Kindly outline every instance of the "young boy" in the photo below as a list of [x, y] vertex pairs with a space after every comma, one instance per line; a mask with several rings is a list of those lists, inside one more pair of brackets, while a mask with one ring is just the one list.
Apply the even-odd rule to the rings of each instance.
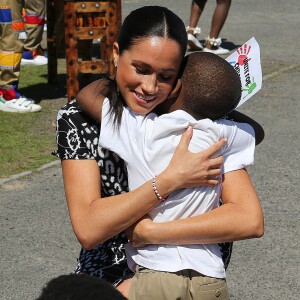
[[[124, 159], [127, 165], [130, 189], [134, 189], [153, 177], [153, 188], [158, 197], [162, 200], [156, 188], [155, 175], [161, 173], [168, 165], [183, 132], [191, 125], [194, 129], [189, 148], [191, 152], [198, 152], [205, 149], [223, 137], [227, 137], [227, 143], [220, 151], [219, 155], [223, 155], [224, 161], [223, 173], [243, 168], [253, 163], [255, 143], [254, 131], [250, 125], [223, 119], [213, 121], [226, 115], [235, 108], [241, 97], [241, 85], [239, 76], [228, 62], [213, 53], [193, 53], [186, 57], [183, 65], [182, 82], [182, 88], [179, 97], [175, 100], [170, 100], [163, 103], [160, 108], [160, 112], [168, 114], [158, 116], [152, 112], [146, 116], [137, 115], [128, 109], [124, 108], [120, 125], [117, 129], [109, 113], [110, 106], [108, 99], [104, 100], [102, 111], [101, 127], [108, 130], [101, 130], [99, 145], [114, 152]], [[175, 246], [177, 245], [151, 245], [141, 248], [135, 248], [128, 244], [126, 249], [128, 264], [131, 269], [136, 271], [128, 299], [145, 299], [150, 296], [154, 299], [174, 299], [182, 295], [187, 295], [194, 292], [191, 283], [201, 286], [207, 286], [206, 293], [213, 295], [217, 289], [223, 299], [229, 298], [225, 278], [225, 271], [219, 244]], [[163, 222], [198, 215], [218, 207], [222, 185], [214, 187], [202, 187], [180, 190], [173, 193], [148, 214], [154, 222]], [[114, 129], [115, 135], [111, 135]]]

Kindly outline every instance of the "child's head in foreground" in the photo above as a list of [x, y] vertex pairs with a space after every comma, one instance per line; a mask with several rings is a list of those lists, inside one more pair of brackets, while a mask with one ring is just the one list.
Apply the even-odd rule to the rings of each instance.
[[79, 300], [79, 299], [92, 300], [98, 299], [105, 300], [125, 300], [126, 298], [113, 286], [108, 282], [102, 279], [86, 275], [87, 274], [70, 274], [66, 275], [62, 275], [58, 277], [51, 279], [43, 289], [41, 294], [36, 300]]
[[163, 109], [168, 109], [169, 112], [179, 109], [184, 110], [198, 120], [206, 118], [214, 120], [223, 117], [237, 106], [241, 96], [241, 84], [240, 77], [231, 65], [224, 59], [212, 53], [200, 52], [195, 52], [186, 56], [182, 64], [180, 77], [182, 81], [182, 88], [180, 94], [175, 102], [172, 103], [169, 108], [167, 108], [168, 103]]

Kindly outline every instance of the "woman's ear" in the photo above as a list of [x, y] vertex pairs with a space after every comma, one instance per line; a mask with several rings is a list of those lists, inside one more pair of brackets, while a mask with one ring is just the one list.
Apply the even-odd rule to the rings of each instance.
[[119, 46], [117, 42], [116, 41], [113, 45], [113, 55], [114, 65], [116, 68], [119, 60]]

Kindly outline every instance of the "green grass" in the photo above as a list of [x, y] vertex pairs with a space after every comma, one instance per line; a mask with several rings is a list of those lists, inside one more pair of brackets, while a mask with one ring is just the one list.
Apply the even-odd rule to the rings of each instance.
[[58, 109], [67, 102], [65, 97], [66, 93], [66, 84], [64, 65], [66, 61], [60, 60], [58, 70], [59, 76], [56, 84], [47, 84], [47, 66], [22, 66], [19, 88], [22, 94], [33, 99], [42, 106], [42, 111], [37, 113], [9, 113], [0, 111], [0, 151], [1, 155], [0, 164], [0, 178], [4, 178], [10, 175], [39, 168], [39, 167], [56, 159], [50, 154], [55, 148], [55, 120]]

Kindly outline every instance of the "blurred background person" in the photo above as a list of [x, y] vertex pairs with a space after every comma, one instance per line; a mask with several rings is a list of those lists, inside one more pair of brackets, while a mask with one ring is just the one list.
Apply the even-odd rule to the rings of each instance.
[[49, 62], [41, 46], [42, 41], [45, 22], [46, 4], [45, 0], [25, 0], [23, 13], [24, 17], [25, 28], [26, 34], [26, 40], [24, 41], [24, 45], [23, 56], [21, 61], [21, 65], [45, 65]]
[[26, 33], [22, 14], [23, 2], [22, 0], [0, 0], [0, 110], [10, 112], [36, 112], [41, 110], [41, 106], [34, 103], [33, 100], [21, 95], [18, 90], [20, 68]]
[[206, 38], [204, 47], [197, 38], [201, 31], [200, 27], [197, 26], [199, 19], [202, 14], [207, 1], [208, 0], [193, 0], [192, 2], [190, 15], [189, 26], [187, 26], [188, 40], [188, 45], [190, 50], [202, 50], [205, 52], [209, 52], [220, 55], [229, 53], [229, 49], [225, 49], [220, 46], [222, 42], [219, 36], [227, 17], [231, 4], [231, 0], [216, 0], [216, 5], [211, 22], [210, 35]]

